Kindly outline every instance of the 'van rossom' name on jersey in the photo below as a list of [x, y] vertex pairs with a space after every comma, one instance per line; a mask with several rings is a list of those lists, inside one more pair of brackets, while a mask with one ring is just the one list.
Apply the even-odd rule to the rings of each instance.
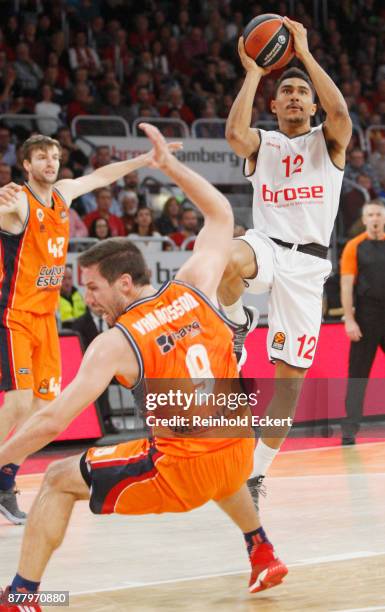
[[291, 138], [278, 131], [259, 130], [261, 140], [255, 172], [249, 176], [248, 160], [245, 164], [245, 175], [252, 183], [254, 191], [253, 200], [253, 216], [254, 228], [271, 237], [296, 244], [317, 243], [328, 247], [338, 207], [343, 177], [343, 170], [337, 168], [331, 161], [321, 124], [305, 134]]
[[28, 200], [28, 215], [22, 232], [16, 235], [0, 230], [0, 310], [10, 308], [36, 314], [48, 314], [56, 311], [63, 276], [69, 239], [69, 210], [61, 195], [54, 189], [52, 194], [53, 206], [49, 208], [43, 205], [36, 194], [32, 192], [29, 186], [25, 185], [23, 190]]

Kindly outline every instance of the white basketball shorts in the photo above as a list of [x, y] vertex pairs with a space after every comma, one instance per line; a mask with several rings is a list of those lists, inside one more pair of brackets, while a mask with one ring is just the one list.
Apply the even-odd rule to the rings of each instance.
[[265, 235], [253, 229], [247, 231], [245, 236], [238, 238], [247, 242], [254, 252], [258, 267], [258, 273], [255, 279], [245, 279], [248, 285], [246, 292], [259, 293], [269, 292], [267, 350], [269, 358], [273, 361], [279, 359], [291, 365], [303, 368], [309, 368], [313, 361], [318, 339], [322, 315], [322, 306], [323, 286], [331, 271], [331, 261], [297, 251], [295, 246], [291, 249], [279, 245]]

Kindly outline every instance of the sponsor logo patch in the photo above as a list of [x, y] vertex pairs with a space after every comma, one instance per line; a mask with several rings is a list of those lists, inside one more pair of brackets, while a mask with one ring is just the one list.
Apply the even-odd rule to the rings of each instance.
[[274, 336], [272, 344], [272, 348], [279, 350], [283, 350], [286, 338], [286, 336], [284, 332], [276, 332]]
[[190, 324], [188, 324], [175, 332], [162, 334], [162, 335], [156, 338], [156, 342], [161, 353], [166, 354], [175, 348], [176, 342], [180, 340], [189, 335], [193, 337], [200, 333], [201, 331], [200, 325], [198, 321], [194, 321]]

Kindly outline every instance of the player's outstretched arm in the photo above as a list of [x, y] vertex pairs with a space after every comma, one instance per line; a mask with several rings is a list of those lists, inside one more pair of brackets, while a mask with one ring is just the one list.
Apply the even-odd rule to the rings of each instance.
[[[110, 185], [124, 176], [136, 170], [149, 164], [152, 157], [152, 150], [147, 153], [142, 154], [132, 159], [108, 164], [96, 170], [90, 174], [74, 179], [64, 179], [57, 182], [55, 186], [63, 196], [69, 205], [73, 199], [92, 191]], [[182, 148], [182, 143], [173, 142], [166, 144], [171, 151], [175, 151]]]
[[350, 140], [352, 132], [352, 124], [346, 103], [340, 91], [333, 81], [318, 63], [309, 51], [306, 30], [302, 24], [284, 17], [284, 23], [293, 36], [295, 53], [296, 55], [304, 65], [311, 79], [323, 108], [327, 116], [324, 124], [325, 132], [325, 137], [328, 143], [333, 162], [343, 169], [345, 162], [345, 152]]
[[21, 211], [21, 204], [22, 200], [20, 195], [22, 191], [22, 187], [12, 182], [0, 188], [0, 228], [2, 228], [2, 223], [4, 220], [4, 218], [11, 214], [20, 215]]
[[243, 37], [240, 37], [238, 44], [238, 51], [242, 64], [246, 71], [246, 76], [243, 84], [231, 108], [226, 124], [226, 138], [229, 144], [236, 154], [245, 158], [249, 158], [258, 151], [260, 144], [260, 137], [258, 131], [250, 127], [252, 114], [252, 109], [255, 96], [260, 80], [269, 70], [262, 68], [256, 64], [254, 60], [247, 55], [245, 50]]
[[195, 203], [204, 216], [204, 226], [199, 234], [195, 244], [193, 256], [181, 267], [176, 278], [187, 282], [201, 290], [211, 299], [216, 300], [216, 291], [229, 257], [234, 225], [234, 218], [230, 204], [224, 196], [205, 179], [172, 156], [163, 137], [157, 128], [143, 122], [140, 126], [151, 140], [154, 147], [154, 153], [151, 165], [160, 169], [180, 187], [191, 201]]
[[81, 411], [97, 398], [106, 388], [115, 374], [119, 373], [122, 363], [132, 363], [137, 370], [136, 360], [126, 340], [119, 330], [112, 329], [96, 337], [87, 350], [77, 375], [73, 380], [56, 399], [30, 417], [22, 427], [10, 439], [0, 446], [0, 461], [1, 465], [12, 463], [17, 456], [28, 455], [39, 450], [57, 437]]

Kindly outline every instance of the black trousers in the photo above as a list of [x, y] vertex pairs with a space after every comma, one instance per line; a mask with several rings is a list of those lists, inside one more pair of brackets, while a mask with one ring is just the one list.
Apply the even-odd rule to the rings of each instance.
[[349, 435], [356, 434], [359, 429], [363, 411], [364, 398], [370, 372], [378, 347], [385, 351], [385, 302], [361, 298], [357, 300], [355, 317], [362, 333], [362, 338], [357, 342], [351, 342], [349, 358], [349, 376], [346, 400], [346, 418], [342, 425], [343, 433]]

